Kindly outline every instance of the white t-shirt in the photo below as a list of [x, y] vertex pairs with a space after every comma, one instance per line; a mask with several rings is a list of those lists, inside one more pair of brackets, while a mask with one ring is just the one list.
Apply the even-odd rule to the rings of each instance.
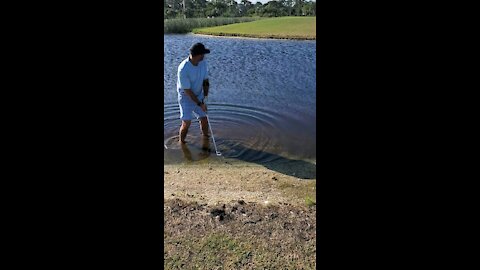
[[203, 99], [203, 81], [208, 79], [208, 72], [206, 60], [200, 61], [196, 67], [189, 61], [189, 57], [181, 62], [178, 68], [177, 78], [177, 91], [179, 96], [185, 96], [184, 89], [191, 89], [196, 96], [201, 100]]

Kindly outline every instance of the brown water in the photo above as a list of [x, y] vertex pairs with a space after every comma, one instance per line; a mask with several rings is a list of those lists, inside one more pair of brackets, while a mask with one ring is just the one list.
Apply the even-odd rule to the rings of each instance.
[[[301, 161], [316, 162], [316, 57], [316, 41], [299, 41], [223, 38], [188, 35], [164, 35], [165, 46], [164, 51], [164, 114], [164, 142], [168, 149], [164, 149], [164, 164], [187, 162], [213, 162], [218, 159], [238, 160], [263, 164], [297, 162]], [[194, 42], [202, 42], [212, 51], [207, 57], [210, 75], [209, 115], [218, 150], [222, 153], [222, 157], [216, 157], [212, 141], [202, 140], [198, 123], [193, 122], [186, 140], [190, 143], [184, 148], [178, 144], [178, 129], [180, 125], [176, 88], [176, 72], [179, 63], [188, 56], [188, 49]]]

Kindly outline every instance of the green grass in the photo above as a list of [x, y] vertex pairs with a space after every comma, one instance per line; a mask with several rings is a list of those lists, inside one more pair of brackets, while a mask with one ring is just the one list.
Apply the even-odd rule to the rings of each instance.
[[316, 39], [316, 17], [291, 17], [284, 17], [264, 19], [252, 22], [248, 22], [215, 27], [199, 28], [192, 29], [195, 34], [202, 34], [224, 36], [257, 37], [255, 38], [271, 38], [294, 39]]
[[315, 269], [315, 252], [316, 246], [312, 244], [299, 244], [284, 250], [279, 246], [278, 241], [276, 247], [271, 247], [269, 242], [264, 239], [257, 240], [253, 237], [249, 239], [245, 239], [245, 235], [237, 236], [221, 233], [212, 233], [203, 237], [187, 236], [164, 242], [166, 249], [166, 257], [164, 254], [164, 269], [170, 270], [177, 269], [193, 270], [230, 269], [309, 269]]
[[219, 18], [199, 18], [177, 19], [168, 19], [164, 20], [164, 33], [167, 34], [177, 33], [175, 34], [187, 33], [191, 32], [195, 28], [210, 27], [214, 26], [218, 26], [237, 23], [248, 22], [260, 19], [259, 17], [247, 17], [229, 18], [221, 17]]
[[315, 202], [316, 194], [316, 181], [308, 181], [306, 185], [296, 185], [290, 182], [282, 182], [277, 185], [278, 189], [286, 196], [291, 197], [298, 200], [304, 200], [306, 205], [310, 207], [316, 205], [316, 200]]
[[309, 207], [315, 206], [316, 205], [316, 201], [312, 198], [308, 196], [305, 199], [306, 205]]
[[178, 254], [164, 258], [164, 269], [216, 269], [222, 265], [228, 269], [235, 269], [251, 256], [252, 247], [244, 241], [240, 241], [224, 234], [215, 234], [213, 233], [204, 238], [198, 238], [194, 239], [185, 237], [187, 238], [180, 240], [183, 247], [188, 246], [190, 250], [195, 253], [186, 257], [181, 254]]

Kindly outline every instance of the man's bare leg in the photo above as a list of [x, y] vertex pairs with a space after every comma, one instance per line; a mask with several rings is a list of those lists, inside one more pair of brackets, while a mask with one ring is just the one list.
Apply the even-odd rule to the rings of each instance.
[[208, 132], [208, 121], [206, 117], [202, 117], [201, 119], [200, 117], [200, 125], [203, 136], [209, 137]]
[[188, 132], [188, 130], [191, 124], [191, 121], [186, 121], [182, 120], [182, 124], [180, 128], [179, 135], [181, 144], [182, 143], [186, 143], [185, 140], [186, 136]]

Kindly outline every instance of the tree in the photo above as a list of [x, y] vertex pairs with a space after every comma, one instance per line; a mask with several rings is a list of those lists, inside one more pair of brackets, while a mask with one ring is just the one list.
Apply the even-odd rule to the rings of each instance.
[[261, 11], [263, 8], [263, 4], [261, 2], [257, 1], [254, 5], [252, 9], [253, 9], [255, 15], [260, 16], [261, 16]]
[[238, 6], [239, 14], [239, 16], [247, 16], [249, 12], [249, 10], [251, 10], [253, 6], [251, 2], [247, 0], [241, 0], [241, 2]]
[[282, 4], [286, 7], [287, 15], [288, 16], [290, 16], [294, 14], [294, 8], [293, 10], [294, 4], [294, 0], [282, 0]]
[[205, 18], [206, 16], [205, 11], [206, 13], [207, 1], [205, 0], [186, 0], [190, 3], [188, 4], [187, 2], [187, 8], [191, 9], [192, 10], [188, 13], [191, 14], [191, 17], [198, 18]]
[[286, 16], [287, 14], [286, 7], [283, 6], [280, 2], [276, 1], [269, 1], [263, 8], [262, 12], [262, 16], [269, 17], [273, 17]]
[[182, 9], [183, 5], [182, 4], [182, 0], [164, 0], [164, 17], [167, 19], [175, 18], [182, 15], [183, 14]]
[[164, 16], [166, 19], [177, 18], [194, 18], [217, 17], [259, 16], [271, 17], [286, 16], [316, 16], [316, 2], [305, 0], [272, 0], [264, 4], [258, 1], [254, 4], [249, 0], [164, 0]]
[[306, 16], [315, 16], [316, 14], [316, 3], [314, 2], [306, 2], [302, 7], [302, 14]]
[[294, 2], [293, 11], [294, 9], [294, 15], [297, 16], [302, 16], [304, 15], [302, 9], [302, 8], [305, 3], [305, 1], [303, 0], [293, 0]]
[[217, 17], [224, 16], [222, 15], [226, 12], [228, 5], [227, 7], [226, 1], [222, 0], [213, 0], [207, 3], [207, 5], [205, 15], [211, 17]]
[[227, 8], [224, 14], [225, 17], [237, 17], [238, 15], [238, 10], [237, 6], [238, 6], [237, 2], [234, 0], [226, 0]]

